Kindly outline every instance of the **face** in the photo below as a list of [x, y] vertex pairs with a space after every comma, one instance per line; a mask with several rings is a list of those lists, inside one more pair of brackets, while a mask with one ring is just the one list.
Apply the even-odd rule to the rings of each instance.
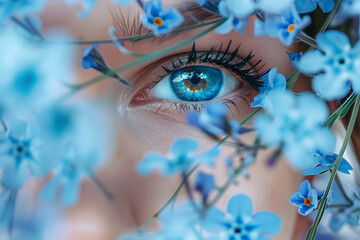
[[[249, 106], [258, 92], [253, 81], [270, 67], [277, 67], [279, 73], [289, 76], [294, 71], [285, 52], [300, 51], [300, 45], [295, 49], [287, 49], [277, 39], [253, 36], [253, 24], [255, 17], [251, 17], [243, 35], [234, 31], [223, 35], [212, 32], [184, 46], [121, 72], [121, 76], [133, 84], [135, 88], [129, 88], [111, 79], [106, 79], [80, 93], [109, 100], [109, 110], [114, 114], [113, 129], [117, 133], [116, 148], [113, 155], [99, 172], [99, 177], [115, 196], [113, 200], [106, 199], [91, 180], [84, 182], [79, 203], [70, 209], [63, 224], [64, 239], [113, 239], [141, 225], [155, 213], [171, 195], [180, 182], [179, 178], [166, 178], [156, 174], [143, 178], [136, 173], [135, 167], [147, 151], [154, 150], [166, 154], [172, 141], [179, 137], [190, 136], [198, 139], [202, 150], [210, 148], [216, 143], [200, 132], [188, 126], [185, 119], [187, 111], [200, 111], [204, 104], [213, 101], [220, 101], [226, 104], [231, 118], [240, 121], [255, 110]], [[301, 175], [293, 171], [282, 158], [274, 167], [268, 168], [265, 161], [273, 153], [273, 149], [259, 153], [255, 164], [250, 167], [248, 180], [239, 176], [238, 184], [230, 187], [217, 205], [224, 209], [229, 198], [236, 193], [245, 193], [251, 197], [255, 210], [269, 210], [279, 215], [283, 221], [282, 231], [275, 239], [294, 239], [298, 211], [288, 203], [288, 198], [302, 180]], [[108, 29], [114, 26], [119, 37], [140, 34], [150, 32], [139, 22], [140, 8], [135, 4], [119, 8], [111, 1], [101, 0], [96, 5], [91, 15], [85, 19], [77, 19], [76, 14], [81, 8], [77, 6], [68, 6], [59, 1], [51, 2], [41, 16], [45, 29], [56, 27], [66, 28], [77, 40], [98, 39], [109, 39]], [[192, 72], [202, 68], [207, 71], [215, 84], [220, 77], [223, 83], [207, 95], [188, 96], [180, 89], [176, 94], [172, 90], [168, 80], [187, 72]], [[206, 27], [164, 37], [146, 39], [133, 43], [127, 42], [123, 43], [128, 50], [144, 53], [152, 52], [181, 42], [207, 28]], [[107, 63], [112, 67], [122, 66], [138, 58], [124, 54], [111, 44], [103, 44], [99, 49]], [[221, 155], [217, 161], [216, 168], [204, 168], [201, 170], [214, 173], [218, 185], [226, 181], [227, 175], [222, 159], [232, 152], [231, 144], [224, 143], [221, 149]], [[79, 66], [77, 74], [80, 83], [100, 74], [93, 70], [83, 71]], [[307, 80], [300, 77], [294, 91], [303, 91], [309, 88]], [[232, 65], [226, 64], [224, 57], [233, 56], [236, 63], [243, 62], [243, 68], [236, 68]], [[254, 141], [254, 135], [248, 134], [242, 140], [249, 143]], [[188, 12], [181, 11], [189, 24], [193, 21]], [[208, 21], [206, 13], [194, 16], [203, 21]], [[176, 6], [181, 8], [183, 4], [190, 6], [190, 2], [176, 1]], [[82, 48], [78, 46], [78, 63], [81, 59]], [[245, 74], [245, 69], [253, 68], [252, 74]], [[174, 5], [174, 1], [164, 1], [167, 6]], [[183, 199], [187, 196], [183, 191], [178, 199]], [[200, 91], [206, 91], [207, 85]], [[212, 56], [212, 61], [205, 55]], [[245, 61], [248, 56], [253, 56]]]

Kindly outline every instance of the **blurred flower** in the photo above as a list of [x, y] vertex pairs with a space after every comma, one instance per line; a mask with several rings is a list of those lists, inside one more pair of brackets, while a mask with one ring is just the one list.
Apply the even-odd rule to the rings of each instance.
[[331, 210], [335, 212], [333, 213], [330, 221], [329, 226], [333, 231], [337, 232], [345, 225], [343, 224], [348, 224], [353, 227], [359, 227], [360, 225], [359, 219], [360, 217], [360, 198], [355, 194], [351, 196], [349, 196], [349, 200], [351, 201], [351, 205], [340, 207], [338, 207], [334, 209]]
[[70, 47], [51, 44], [46, 44], [42, 42], [32, 42], [27, 40], [13, 30], [0, 31], [0, 70], [2, 74], [0, 84], [0, 94], [2, 97], [0, 100], [0, 105], [8, 112], [16, 112], [29, 111], [49, 105], [62, 93], [61, 90], [66, 90], [61, 83], [72, 77], [73, 71], [72, 52]]
[[248, 17], [247, 17], [253, 10], [252, 5], [247, 0], [243, 1], [225, 0], [221, 0], [218, 6], [218, 7], [220, 15], [227, 18], [227, 21], [220, 26], [214, 30], [218, 33], [223, 34], [229, 33], [233, 28], [237, 31], [241, 33], [244, 33], [243, 28], [247, 25]]
[[83, 49], [83, 57], [81, 63], [82, 68], [85, 70], [92, 68], [102, 72], [104, 69], [99, 66], [99, 63], [102, 67], [102, 65], [106, 65], [106, 64], [103, 58], [97, 49], [100, 46], [97, 44], [92, 44], [91, 46], [87, 48], [85, 46]]
[[[335, 162], [338, 156], [337, 154], [331, 153], [324, 154], [320, 153], [314, 153], [315, 161], [319, 164], [314, 167], [303, 172], [303, 175], [317, 175], [325, 171], [329, 168], [333, 169], [334, 167]], [[349, 163], [343, 158], [342, 158], [339, 166], [338, 171], [346, 174], [350, 174], [349, 170], [353, 170], [353, 169]]]
[[176, 8], [172, 7], [163, 10], [163, 6], [161, 0], [152, 0], [148, 1], [144, 4], [144, 8], [145, 14], [141, 15], [141, 20], [144, 26], [152, 30], [155, 36], [163, 35], [169, 33], [175, 28], [181, 25], [184, 19], [180, 12]]
[[297, 65], [302, 72], [308, 75], [316, 74], [313, 79], [312, 85], [314, 90], [327, 100], [331, 100], [344, 97], [350, 90], [351, 85], [355, 93], [360, 93], [360, 81], [357, 80], [360, 73], [360, 41], [352, 48], [348, 38], [343, 32], [329, 30], [324, 33], [317, 35], [316, 40], [319, 46], [319, 50], [310, 51], [305, 53]]
[[288, 91], [273, 91], [268, 97], [267, 115], [261, 114], [257, 116], [254, 121], [254, 125], [261, 140], [268, 146], [275, 146], [280, 145], [290, 164], [297, 170], [308, 169], [316, 164], [312, 154], [318, 151], [323, 152], [332, 152], [335, 146], [335, 139], [330, 129], [326, 128], [322, 126], [323, 122], [327, 119], [328, 111], [326, 104], [315, 95], [310, 93], [304, 93], [296, 96]]
[[291, 65], [295, 68], [297, 68], [297, 65], [299, 61], [303, 55], [303, 52], [297, 53], [292, 53], [286, 52], [288, 56], [290, 59]]
[[92, 151], [86, 152], [77, 151], [72, 149], [62, 160], [62, 162], [54, 169], [54, 173], [51, 180], [49, 180], [43, 188], [41, 192], [41, 196], [43, 200], [50, 200], [55, 197], [56, 189], [61, 188], [62, 193], [61, 198], [64, 203], [68, 205], [72, 205], [77, 202], [80, 190], [81, 181], [83, 178], [92, 174], [97, 163], [98, 163], [100, 156], [99, 151], [93, 149]]
[[198, 143], [195, 139], [187, 138], [178, 138], [180, 139], [175, 139], [171, 147], [171, 151], [166, 158], [160, 154], [156, 152], [151, 152], [147, 153], [140, 163], [136, 166], [138, 171], [141, 175], [148, 175], [151, 171], [157, 170], [164, 175], [169, 176], [173, 175], [176, 173], [186, 173], [193, 165], [203, 163], [209, 165], [214, 165], [214, 161], [215, 157], [219, 154], [220, 150], [217, 146], [214, 147], [202, 154], [196, 155], [194, 154], [198, 147]]
[[196, 0], [197, 3], [201, 6], [202, 6], [208, 1], [206, 0]]
[[79, 17], [80, 18], [84, 18], [88, 16], [91, 12], [92, 11], [94, 6], [97, 1], [98, 0], [62, 0], [69, 4], [75, 4], [81, 2], [83, 6], [84, 10], [76, 15]]
[[202, 194], [204, 200], [206, 200], [210, 192], [216, 188], [216, 186], [214, 178], [211, 174], [207, 174], [202, 172], [198, 172], [198, 173], [195, 180], [195, 189]]
[[16, 0], [18, 1], [10, 0], [2, 0], [0, 4], [0, 25], [5, 20], [13, 15], [19, 15], [21, 16], [40, 12], [44, 7], [44, 6], [47, 1], [48, 0], [38, 0], [34, 1], [24, 0]]
[[266, 98], [270, 92], [274, 91], [275, 90], [284, 90], [285, 92], [286, 86], [286, 78], [281, 73], [277, 73], [277, 68], [271, 68], [269, 72], [264, 76], [264, 86], [260, 87], [259, 89], [259, 93], [258, 95], [254, 97], [254, 101], [251, 103], [251, 107], [266, 107], [267, 103], [266, 102]]
[[294, 192], [289, 199], [290, 203], [299, 208], [298, 211], [301, 215], [307, 215], [316, 209], [318, 204], [318, 193], [315, 189], [311, 188], [311, 186], [308, 180], [304, 180], [300, 185], [299, 188], [299, 192]]
[[305, 13], [314, 11], [318, 5], [324, 13], [327, 13], [331, 11], [334, 7], [334, 0], [295, 0], [295, 4], [296, 10], [300, 13]]
[[225, 240], [232, 239], [250, 239], [254, 240], [269, 239], [263, 235], [268, 234], [277, 234], [281, 228], [281, 221], [280, 217], [273, 213], [268, 211], [260, 211], [252, 215], [253, 207], [251, 200], [247, 195], [239, 194], [231, 197], [227, 205], [227, 214], [225, 214], [220, 210], [215, 207], [210, 207], [205, 214], [205, 218], [202, 224], [205, 230], [213, 234], [209, 239]]
[[281, 42], [288, 46], [292, 44], [295, 38], [301, 30], [310, 24], [311, 20], [310, 16], [305, 16], [301, 18], [297, 12], [294, 7], [283, 10], [281, 16], [282, 17], [272, 16], [268, 17], [265, 22], [259, 19], [255, 20], [255, 27], [254, 32], [255, 36], [264, 36], [268, 35], [270, 36], [280, 38]]
[[0, 164], [2, 168], [3, 166], [2, 182], [6, 187], [16, 189], [20, 188], [29, 177], [29, 170], [34, 175], [39, 176], [44, 175], [41, 163], [40, 156], [42, 147], [42, 143], [36, 136], [34, 128], [28, 124], [17, 119], [12, 119], [9, 123], [9, 130], [5, 133], [0, 133]]
[[358, 16], [360, 13], [360, 0], [342, 0], [340, 6], [338, 10], [335, 14], [330, 24], [333, 26], [336, 26], [342, 23], [349, 18]]

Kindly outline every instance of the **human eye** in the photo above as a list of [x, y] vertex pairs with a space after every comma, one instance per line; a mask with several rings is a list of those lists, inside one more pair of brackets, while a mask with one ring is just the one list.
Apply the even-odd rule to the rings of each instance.
[[181, 110], [181, 112], [194, 111], [201, 111], [204, 105], [212, 101], [220, 101], [240, 111], [249, 103], [250, 99], [263, 83], [262, 77], [266, 74], [267, 71], [262, 71], [261, 60], [256, 61], [252, 64], [254, 56], [251, 51], [244, 57], [239, 57], [239, 46], [231, 51], [231, 40], [224, 49], [221, 44], [219, 47], [213, 46], [210, 50], [202, 51], [198, 51], [194, 44], [192, 50], [186, 53], [181, 53], [170, 56], [149, 65], [141, 76], [142, 80], [146, 78], [152, 78], [151, 82], [143, 87], [138, 88], [132, 98], [129, 105], [130, 108], [145, 107], [149, 110], [159, 112], [164, 111], [168, 113], [173, 110]]

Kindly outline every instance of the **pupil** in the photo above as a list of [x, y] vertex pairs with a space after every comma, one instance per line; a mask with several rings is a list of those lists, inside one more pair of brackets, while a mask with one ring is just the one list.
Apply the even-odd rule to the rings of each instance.
[[194, 74], [194, 75], [190, 80], [191, 83], [195, 85], [198, 84], [201, 80], [201, 78], [197, 75], [199, 74]]

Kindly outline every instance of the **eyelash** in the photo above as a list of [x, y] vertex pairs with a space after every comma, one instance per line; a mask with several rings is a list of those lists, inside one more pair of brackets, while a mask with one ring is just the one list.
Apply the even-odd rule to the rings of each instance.
[[221, 67], [223, 67], [237, 76], [242, 78], [247, 82], [249, 86], [258, 91], [260, 87], [264, 84], [262, 79], [268, 72], [268, 70], [261, 73], [258, 73], [264, 65], [257, 67], [263, 61], [260, 60], [252, 66], [248, 68], [244, 69], [244, 68], [254, 56], [251, 51], [244, 59], [239, 60], [237, 54], [239, 50], [240, 46], [236, 48], [230, 54], [229, 52], [230, 46], [231, 48], [232, 41], [230, 40], [224, 52], [222, 52], [222, 42], [219, 47], [218, 51], [214, 45], [209, 51], [204, 52], [200, 55], [199, 55], [194, 42], [192, 49], [188, 54], [186, 62], [182, 61], [179, 57], [175, 62], [172, 59], [171, 64], [171, 68], [166, 66], [162, 66], [162, 67], [166, 74], [156, 76], [159, 77], [159, 81], [154, 81], [155, 84], [161, 81], [165, 77], [178, 70], [182, 67], [189, 64], [202, 63], [209, 63]]

